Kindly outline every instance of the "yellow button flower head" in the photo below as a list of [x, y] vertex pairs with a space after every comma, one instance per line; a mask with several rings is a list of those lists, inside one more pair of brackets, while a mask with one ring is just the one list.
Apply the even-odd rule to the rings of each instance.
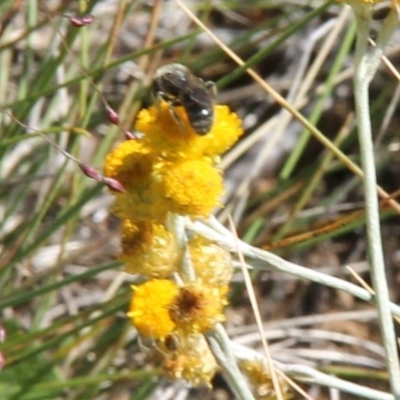
[[166, 358], [163, 364], [164, 369], [168, 376], [173, 379], [184, 379], [189, 382], [194, 386], [205, 385], [211, 387], [211, 380], [219, 368], [217, 363], [205, 339], [202, 335], [196, 334], [197, 335], [182, 336], [178, 343], [178, 348], [171, 352], [165, 351]]
[[[240, 362], [239, 367], [247, 377], [253, 387], [253, 391], [257, 399], [264, 400], [275, 400], [277, 397], [271, 376], [266, 366], [260, 362], [247, 360]], [[284, 400], [288, 400], [293, 398], [293, 394], [289, 385], [286, 380], [285, 380], [278, 375], [279, 387]]]
[[231, 112], [227, 106], [223, 105], [217, 105], [214, 110], [215, 114], [215, 122], [210, 133], [204, 136], [204, 146], [203, 155], [213, 157], [222, 154], [231, 148], [235, 144], [239, 137], [243, 134], [242, 121], [236, 114]]
[[170, 315], [176, 326], [179, 331], [187, 333], [202, 333], [212, 328], [216, 323], [224, 321], [225, 317], [223, 313], [223, 307], [227, 304], [226, 295], [228, 290], [228, 286], [214, 287], [203, 285], [201, 282], [197, 281], [180, 288], [178, 295], [174, 298], [173, 302], [170, 306]]
[[155, 278], [166, 277], [172, 274], [176, 270], [179, 253], [175, 239], [172, 233], [167, 231], [163, 225], [151, 222], [141, 222], [135, 223], [130, 220], [124, 220], [121, 225], [121, 232], [122, 252], [120, 259], [125, 262], [125, 272], [132, 273], [139, 273], [145, 276]]
[[105, 176], [115, 179], [121, 183], [127, 191], [128, 190], [138, 184], [146, 182], [148, 180], [152, 170], [153, 158], [154, 158], [151, 150], [138, 140], [128, 140], [121, 143], [105, 157], [104, 172]]
[[171, 303], [178, 293], [178, 288], [173, 281], [165, 279], [154, 279], [137, 286], [131, 286], [134, 291], [130, 305], [130, 310], [127, 314], [130, 318], [140, 334], [153, 339], [162, 339], [168, 336], [175, 328], [175, 324], [170, 317], [169, 310]]
[[212, 127], [206, 134], [200, 135], [193, 130], [184, 108], [161, 101], [157, 105], [140, 111], [135, 127], [144, 134], [142, 139], [124, 141], [108, 154], [104, 168], [105, 176], [117, 182], [126, 190], [122, 193], [116, 192], [112, 212], [123, 220], [121, 228], [123, 250], [120, 258], [126, 263], [126, 272], [140, 273], [153, 279], [139, 286], [133, 286], [133, 294], [128, 315], [141, 334], [165, 344], [167, 350], [167, 338], [180, 335], [185, 339], [183, 349], [187, 353], [171, 360], [170, 376], [181, 376], [195, 384], [203, 382], [208, 383], [215, 372], [215, 360], [206, 367], [203, 363], [204, 353], [193, 352], [193, 356], [187, 355], [196, 345], [188, 340], [188, 336], [209, 330], [217, 323], [224, 320], [223, 309], [227, 302], [226, 297], [232, 272], [230, 255], [211, 243], [197, 239], [190, 244], [190, 250], [193, 254], [193, 267], [198, 280], [179, 288], [172, 280], [162, 279], [170, 276], [181, 261], [182, 256], [172, 232], [168, 231], [165, 224], [169, 216], [183, 215], [191, 217], [208, 217], [219, 204], [223, 189], [222, 173], [215, 165], [221, 154], [229, 149], [243, 133], [240, 119], [224, 105], [214, 105]]
[[142, 110], [138, 115], [136, 123], [136, 129], [144, 133], [144, 142], [156, 152], [162, 154], [169, 159], [184, 158], [198, 158], [204, 156], [214, 157], [221, 154], [229, 149], [243, 133], [241, 125], [241, 121], [236, 114], [230, 112], [228, 107], [223, 105], [216, 105], [214, 108], [214, 123], [210, 131], [204, 136], [196, 134], [191, 127], [188, 121], [186, 113], [182, 107], [174, 107], [175, 117], [172, 113], [170, 107], [167, 103], [162, 102], [158, 105]]
[[189, 241], [189, 247], [193, 268], [196, 274], [196, 278], [206, 284], [213, 286], [227, 285], [231, 280], [233, 273], [233, 269], [232, 258], [229, 252], [226, 251], [214, 243], [201, 236], [197, 235]]
[[122, 219], [139, 220], [157, 220], [162, 221], [165, 217], [168, 211], [163, 205], [165, 196], [163, 192], [161, 183], [156, 180], [153, 174], [155, 160], [153, 151], [138, 140], [128, 140], [121, 143], [107, 155], [104, 167], [105, 176], [115, 179], [126, 189], [126, 193], [115, 193], [116, 198], [112, 208], [112, 212]]
[[219, 200], [223, 190], [223, 185], [222, 178], [219, 171], [204, 160], [188, 160], [174, 163], [164, 172], [163, 181], [166, 198], [170, 201], [169, 208], [171, 212], [183, 215], [198, 216], [209, 216], [214, 208], [219, 204]]
[[121, 219], [127, 219], [141, 221], [158, 221], [163, 222], [169, 210], [168, 210], [162, 185], [160, 183], [149, 181], [148, 186], [144, 185], [138, 185], [125, 193], [115, 193], [115, 200], [111, 207], [111, 212]]

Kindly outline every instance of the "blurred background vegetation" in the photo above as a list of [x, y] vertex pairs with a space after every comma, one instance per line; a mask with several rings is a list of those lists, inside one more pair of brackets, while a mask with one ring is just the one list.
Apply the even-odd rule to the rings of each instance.
[[[362, 187], [361, 182], [291, 118], [239, 67], [172, 1], [124, 1], [2, 0], [0, 4], [0, 322], [8, 336], [0, 348], [7, 362], [0, 375], [0, 396], [1, 400], [178, 398], [229, 399], [234, 397], [220, 376], [215, 377], [214, 388], [188, 388], [181, 382], [167, 382], [153, 358], [125, 315], [132, 285], [138, 278], [122, 273], [117, 257], [119, 252], [118, 221], [107, 211], [112, 198], [104, 186], [83, 175], [77, 164], [48, 142], [46, 136], [78, 160], [101, 171], [105, 153], [124, 138], [124, 130], [133, 130], [136, 113], [152, 102], [149, 89], [156, 68], [175, 61], [187, 65], [197, 76], [217, 82], [219, 103], [227, 104], [241, 116], [246, 133], [240, 144], [223, 159], [226, 186], [225, 207], [216, 213], [224, 224], [229, 213], [233, 216], [240, 236], [248, 242], [274, 252], [294, 262], [353, 282], [345, 264], [368, 282]], [[356, 163], [360, 163], [353, 115], [352, 66], [355, 27], [351, 12], [339, 4], [315, 0], [293, 1], [230, 1], [185, 1], [199, 18], [226, 44], [299, 110]], [[389, 390], [374, 308], [348, 294], [279, 272], [253, 273], [253, 280], [273, 357], [281, 361], [314, 366], [326, 372], [382, 390]], [[400, 188], [399, 84], [383, 64], [371, 87], [371, 108], [379, 183], [390, 193]], [[233, 280], [226, 325], [231, 338], [256, 349], [260, 346], [251, 335], [257, 331], [240, 273]], [[387, 269], [394, 303], [400, 301], [397, 286], [400, 280], [399, 217], [382, 205], [382, 223]], [[316, 399], [331, 399], [332, 392], [313, 384], [303, 386]], [[399, 65], [399, 38], [394, 36], [387, 53], [394, 66]], [[117, 111], [121, 122], [118, 128], [107, 119], [107, 106]], [[93, 22], [78, 28], [81, 16], [94, 15]], [[376, 14], [376, 25], [385, 13], [383, 6]], [[354, 399], [359, 397], [342, 395], [341, 399]]]

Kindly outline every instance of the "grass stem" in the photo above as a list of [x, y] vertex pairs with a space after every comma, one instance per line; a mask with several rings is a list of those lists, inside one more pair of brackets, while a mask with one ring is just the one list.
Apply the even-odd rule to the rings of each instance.
[[357, 23], [357, 34], [354, 83], [354, 92], [361, 162], [364, 173], [363, 183], [365, 200], [366, 222], [371, 278], [376, 297], [376, 303], [381, 334], [386, 356], [386, 362], [389, 375], [391, 389], [396, 400], [400, 399], [400, 371], [396, 340], [393, 321], [389, 306], [390, 302], [388, 286], [385, 271], [385, 264], [382, 245], [378, 197], [376, 189], [377, 182], [369, 104], [369, 85], [380, 61], [383, 46], [387, 41], [397, 24], [393, 24], [394, 20], [390, 15], [384, 23], [377, 46], [372, 52], [368, 50], [368, 39], [372, 14], [372, 7], [354, 6]]

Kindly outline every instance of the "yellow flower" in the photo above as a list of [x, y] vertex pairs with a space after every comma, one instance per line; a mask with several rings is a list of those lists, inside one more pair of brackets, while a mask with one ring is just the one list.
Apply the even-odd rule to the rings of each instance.
[[122, 251], [120, 259], [125, 262], [125, 271], [129, 273], [139, 273], [149, 277], [157, 278], [166, 277], [176, 270], [177, 263], [179, 255], [175, 239], [172, 233], [167, 231], [163, 225], [152, 222], [139, 222], [135, 223], [130, 220], [124, 220], [121, 225]]
[[170, 200], [169, 211], [182, 215], [199, 216], [207, 216], [212, 212], [213, 208], [219, 205], [219, 200], [223, 190], [223, 185], [222, 178], [218, 170], [205, 161], [201, 160], [190, 160], [186, 161], [173, 163], [164, 173], [163, 180], [166, 199]]
[[231, 113], [228, 107], [224, 105], [215, 106], [215, 122], [210, 133], [204, 136], [204, 147], [203, 154], [206, 156], [214, 156], [222, 154], [231, 148], [243, 133], [242, 122], [240, 118], [235, 113]]
[[189, 249], [194, 270], [196, 274], [196, 278], [206, 284], [213, 286], [219, 286], [228, 284], [232, 278], [233, 272], [233, 268], [232, 259], [230, 253], [226, 251], [214, 243], [198, 235], [189, 240]]
[[138, 140], [128, 140], [121, 143], [106, 156], [104, 171], [105, 176], [115, 179], [121, 183], [126, 190], [129, 190], [131, 187], [148, 180], [152, 170], [153, 156], [151, 149]]
[[204, 160], [187, 160], [166, 163], [161, 161], [153, 164], [153, 173], [144, 181], [130, 186], [125, 193], [115, 193], [116, 199], [112, 207], [112, 212], [122, 219], [163, 222], [168, 212], [196, 217], [209, 216], [215, 207], [220, 205], [219, 200], [223, 191], [223, 183], [220, 171]]
[[168, 209], [167, 199], [165, 197], [162, 185], [149, 179], [148, 184], [138, 184], [124, 193], [116, 193], [114, 202], [111, 207], [111, 212], [121, 219], [128, 219], [138, 221], [157, 221], [162, 222], [164, 221], [169, 210]]
[[169, 307], [171, 317], [179, 331], [187, 333], [201, 333], [211, 329], [216, 323], [224, 321], [225, 317], [223, 313], [223, 307], [227, 304], [226, 295], [228, 290], [228, 286], [214, 287], [204, 285], [200, 282], [194, 282], [180, 288], [178, 294]]
[[[256, 398], [260, 400], [275, 400], [277, 396], [274, 388], [272, 379], [267, 367], [260, 362], [256, 361], [250, 361], [246, 360], [240, 362], [239, 367], [247, 377], [254, 389], [254, 393]], [[284, 379], [278, 376], [279, 387], [282, 394], [284, 400], [288, 400], [294, 398], [289, 385]]]
[[136, 129], [144, 133], [144, 142], [156, 152], [161, 154], [170, 160], [182, 158], [190, 159], [205, 156], [213, 158], [228, 150], [244, 132], [241, 126], [241, 121], [236, 114], [230, 112], [228, 107], [223, 105], [216, 105], [214, 108], [214, 123], [210, 131], [205, 135], [199, 135], [194, 132], [189, 123], [185, 110], [181, 107], [174, 107], [175, 116], [171, 111], [171, 106], [164, 102], [161, 103], [148, 109], [141, 110], [136, 121]]
[[169, 313], [169, 307], [176, 296], [179, 290], [173, 281], [164, 279], [154, 279], [137, 286], [131, 286], [134, 291], [130, 305], [130, 310], [127, 314], [130, 318], [140, 334], [147, 337], [155, 339], [162, 339], [168, 336], [175, 328], [175, 324], [172, 320]]
[[122, 219], [141, 220], [153, 220], [157, 219], [161, 221], [166, 215], [168, 210], [163, 207], [165, 197], [161, 184], [153, 174], [154, 165], [156, 160], [151, 149], [138, 140], [128, 140], [121, 143], [107, 155], [104, 167], [104, 172], [105, 176], [115, 179], [122, 184], [126, 191], [123, 193], [114, 193], [116, 197], [112, 208], [112, 212]]
[[104, 167], [105, 176], [119, 182], [125, 188], [125, 193], [115, 193], [116, 198], [111, 211], [120, 218], [138, 221], [157, 221], [162, 224], [169, 212], [196, 217], [207, 217], [218, 204], [223, 188], [221, 173], [213, 165], [216, 158], [233, 144], [243, 132], [240, 119], [225, 106], [214, 106], [214, 122], [210, 132], [203, 136], [194, 132], [182, 107], [174, 107], [174, 113], [165, 101], [157, 105], [140, 111], [136, 125], [145, 135], [143, 139], [124, 141], [107, 155]]
[[179, 337], [176, 348], [172, 351], [165, 350], [164, 354], [166, 358], [163, 364], [164, 370], [171, 379], [184, 379], [189, 382], [194, 386], [205, 385], [211, 387], [211, 380], [219, 368], [217, 363], [205, 339], [201, 334], [192, 335]]

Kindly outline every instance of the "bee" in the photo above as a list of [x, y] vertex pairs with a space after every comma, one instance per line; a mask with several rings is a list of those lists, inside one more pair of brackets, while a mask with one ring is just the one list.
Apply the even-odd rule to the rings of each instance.
[[214, 114], [213, 107], [216, 96], [216, 88], [214, 82], [210, 81], [204, 81], [192, 74], [190, 70], [182, 64], [174, 63], [159, 68], [155, 73], [152, 87], [154, 96], [167, 102], [171, 106], [171, 111], [176, 119], [179, 119], [174, 111], [173, 107], [178, 106], [182, 106], [186, 113], [190, 124], [194, 131], [199, 135], [206, 135], [210, 130], [214, 121]]

